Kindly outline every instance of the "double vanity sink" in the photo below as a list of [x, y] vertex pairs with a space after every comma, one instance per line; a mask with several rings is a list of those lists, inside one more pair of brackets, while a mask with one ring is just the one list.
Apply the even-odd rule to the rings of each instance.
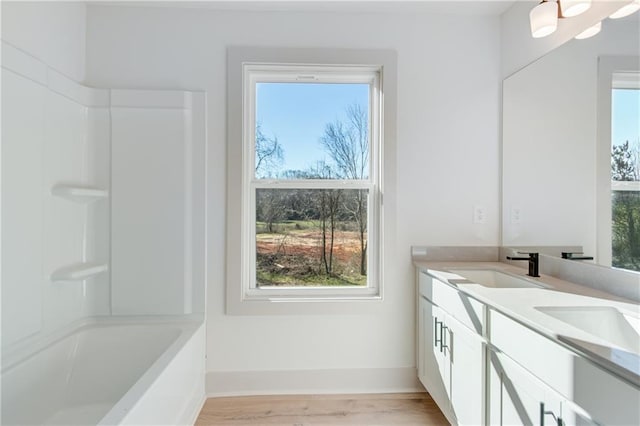
[[[580, 296], [576, 295], [575, 305], [559, 306], [533, 306], [534, 310], [590, 335], [597, 339], [597, 343], [609, 342], [612, 348], [616, 347], [639, 356], [638, 363], [640, 363], [640, 322], [639, 307], [634, 311], [614, 306], [609, 303], [603, 304], [596, 302], [587, 306], [580, 306]], [[462, 269], [450, 268], [447, 270], [463, 279], [447, 278], [448, 283], [456, 286], [477, 285], [487, 288], [502, 289], [521, 288], [554, 290], [551, 286], [545, 283], [514, 274], [491, 269]]]
[[[527, 275], [525, 270], [502, 262], [476, 262], [416, 261], [418, 281], [418, 371], [420, 379], [452, 424], [545, 424], [579, 425], [616, 424], [640, 424], [640, 398], [640, 306], [636, 303], [593, 289], [545, 275], [535, 278]], [[475, 398], [483, 402], [471, 407], [465, 402]]]

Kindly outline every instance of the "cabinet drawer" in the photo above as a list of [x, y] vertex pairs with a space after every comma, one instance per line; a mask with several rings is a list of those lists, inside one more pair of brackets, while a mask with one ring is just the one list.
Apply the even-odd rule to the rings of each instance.
[[490, 308], [489, 333], [492, 345], [526, 368], [534, 375], [565, 396], [570, 398], [573, 393], [574, 381], [574, 365], [578, 356], [549, 339], [494, 310]]
[[447, 284], [443, 283], [436, 279], [432, 279], [431, 297], [425, 296], [431, 299], [433, 303], [441, 308], [461, 323], [478, 334], [483, 336], [484, 324], [484, 313], [483, 304], [469, 297]]

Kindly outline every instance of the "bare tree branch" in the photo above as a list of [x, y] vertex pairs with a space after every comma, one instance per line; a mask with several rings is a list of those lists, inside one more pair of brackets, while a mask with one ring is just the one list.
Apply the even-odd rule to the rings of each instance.
[[258, 123], [256, 127], [256, 132], [255, 149], [256, 157], [255, 172], [257, 177], [270, 177], [273, 172], [282, 164], [284, 157], [283, 150], [277, 138], [278, 137], [268, 138], [262, 131], [260, 123]]

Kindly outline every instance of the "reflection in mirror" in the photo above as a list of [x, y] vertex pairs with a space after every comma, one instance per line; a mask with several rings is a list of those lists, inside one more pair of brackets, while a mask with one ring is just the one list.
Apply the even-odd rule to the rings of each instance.
[[601, 264], [637, 271], [640, 271], [640, 190], [639, 167], [640, 137], [640, 68], [636, 57], [607, 56], [600, 58], [598, 66], [598, 107], [597, 182], [598, 186], [597, 199], [597, 248]]
[[[626, 99], [624, 109], [619, 106], [617, 92], [612, 105], [613, 76], [633, 78], [634, 72], [640, 72], [640, 16], [636, 14], [618, 21], [605, 20], [600, 34], [587, 40], [572, 40], [506, 79], [503, 85], [503, 155], [502, 242], [503, 246], [582, 246], [585, 256], [594, 256], [597, 263], [607, 266], [618, 266], [631, 269], [639, 262], [640, 240], [637, 233], [640, 226], [640, 212], [637, 205], [630, 201], [620, 208], [620, 199], [639, 198], [636, 184], [612, 184], [612, 146], [617, 147], [613, 157], [625, 158], [630, 153], [629, 164], [620, 164], [624, 168], [632, 167], [639, 151], [634, 151], [640, 142], [637, 103], [632, 109], [633, 100]], [[626, 65], [623, 69], [610, 69], [608, 92], [604, 95], [600, 88], [599, 63], [621, 57]], [[613, 261], [613, 247], [624, 248], [622, 262]], [[621, 134], [620, 120], [611, 113], [622, 114], [625, 130], [624, 141], [615, 141]], [[628, 231], [631, 226], [637, 234], [629, 234], [622, 239], [618, 238], [624, 227]], [[636, 190], [618, 196], [620, 185]], [[603, 112], [607, 103], [609, 116]], [[624, 142], [629, 139], [628, 148], [624, 148]]]
[[611, 258], [611, 265], [615, 267], [640, 271], [640, 111], [640, 72], [615, 73], [612, 77], [611, 94], [611, 135], [610, 139], [611, 157]]

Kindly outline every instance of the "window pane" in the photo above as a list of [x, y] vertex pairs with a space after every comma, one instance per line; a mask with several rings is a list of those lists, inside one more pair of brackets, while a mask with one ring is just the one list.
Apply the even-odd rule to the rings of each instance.
[[256, 110], [255, 175], [257, 179], [271, 178], [286, 179], [368, 179], [370, 166], [369, 143], [370, 114], [369, 109], [369, 84], [305, 83], [256, 83]]
[[256, 189], [256, 287], [275, 286], [367, 286], [367, 220], [368, 190], [362, 189]]

